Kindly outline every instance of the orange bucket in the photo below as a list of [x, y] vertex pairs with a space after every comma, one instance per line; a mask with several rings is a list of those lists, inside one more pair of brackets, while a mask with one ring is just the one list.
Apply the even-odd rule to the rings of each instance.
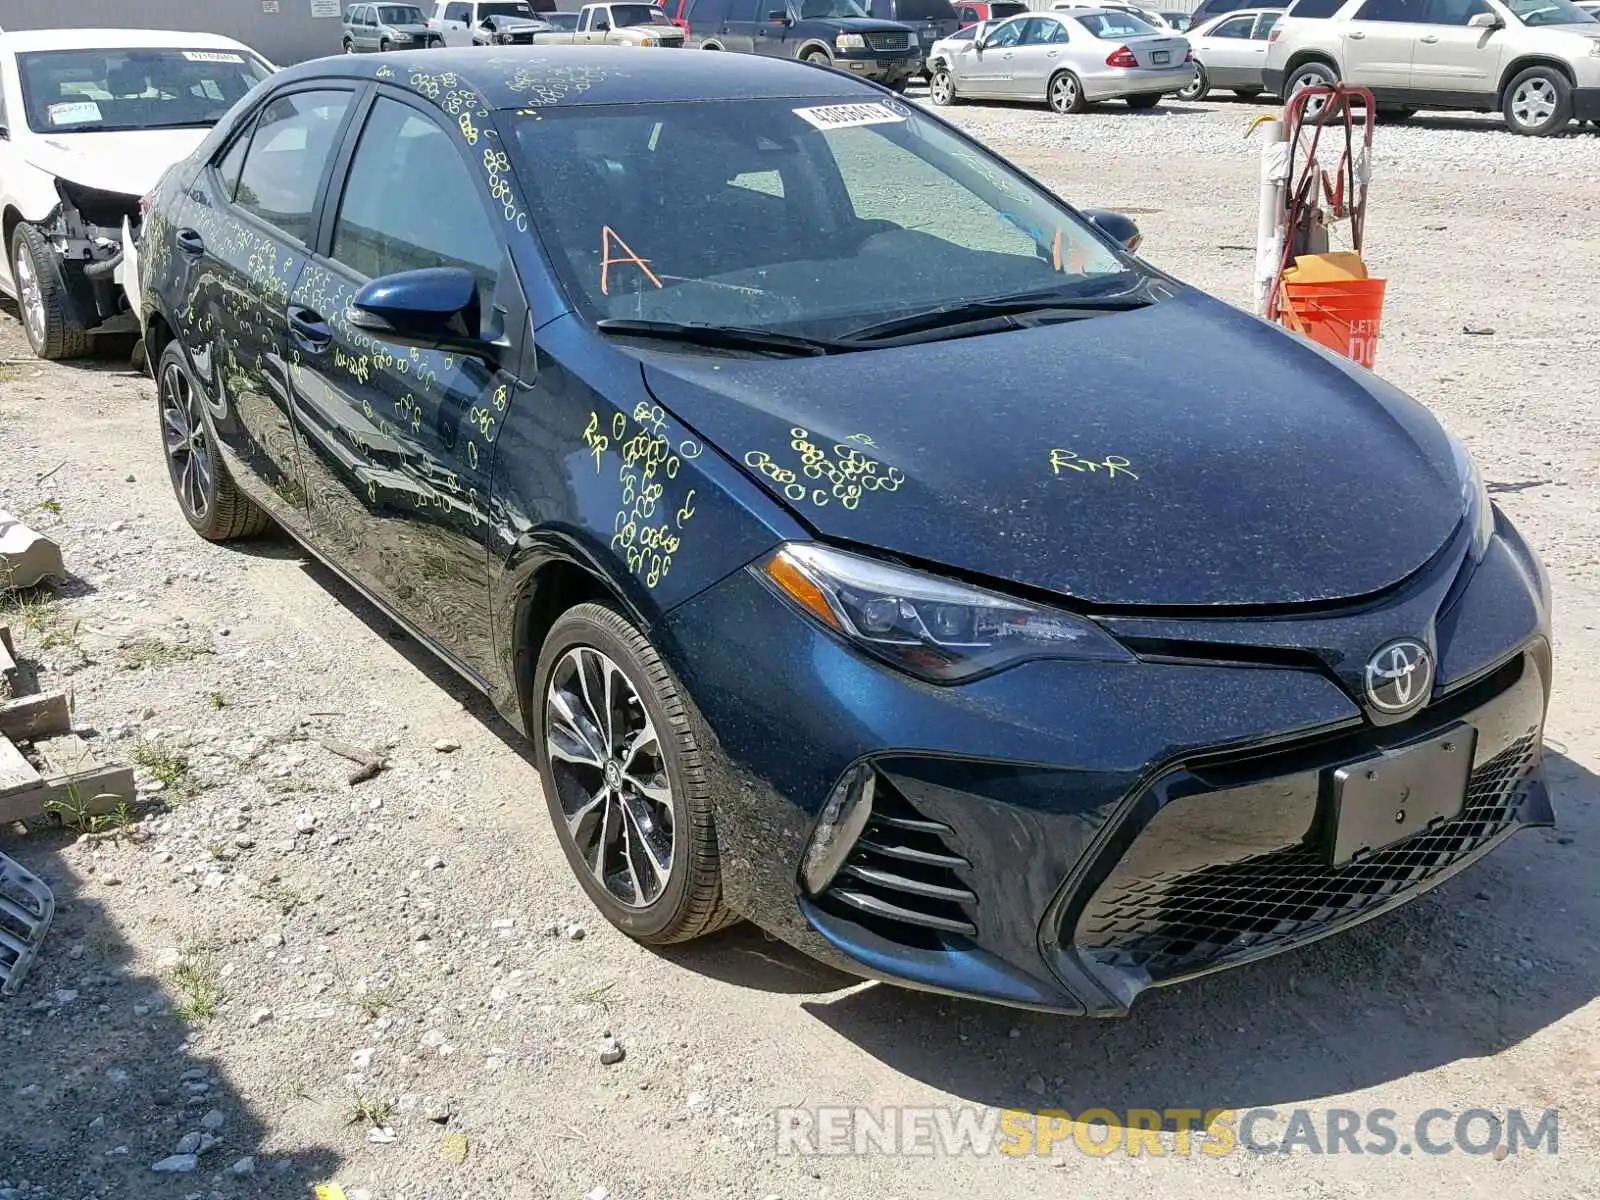
[[1317, 282], [1283, 281], [1282, 322], [1290, 328], [1370, 369], [1374, 366], [1385, 288], [1385, 280], [1368, 278]]

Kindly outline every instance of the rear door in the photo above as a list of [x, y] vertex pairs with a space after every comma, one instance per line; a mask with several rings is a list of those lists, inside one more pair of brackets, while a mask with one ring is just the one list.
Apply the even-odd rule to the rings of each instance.
[[980, 47], [976, 45], [968, 52], [962, 53], [957, 60], [960, 68], [956, 77], [958, 90], [969, 95], [992, 96], [1013, 96], [1012, 85], [1017, 49], [1026, 25], [1031, 18], [1018, 17], [991, 28]]
[[1068, 32], [1062, 20], [1049, 16], [1027, 18], [1012, 60], [1013, 73], [1008, 85], [1008, 93], [1020, 99], [1041, 100], [1045, 98], [1049, 78], [1061, 64], [1063, 52], [1068, 44]]
[[[756, 33], [768, 9], [780, 9], [785, 6], [772, 0], [732, 0], [720, 39], [725, 50], [752, 54], [758, 50]], [[773, 45], [775, 54], [781, 47], [781, 38], [773, 38]], [[762, 29], [762, 42], [766, 43], [765, 29]], [[763, 44], [762, 52], [768, 52]]]
[[[1194, 39], [1199, 43], [1196, 55], [1210, 80], [1215, 86], [1228, 87], [1246, 80], [1251, 74], [1253, 44], [1250, 39], [1255, 25], [1254, 15], [1242, 15], [1225, 19], [1203, 38]], [[1258, 67], [1253, 75], [1260, 75]]]
[[1425, 0], [1424, 21], [1413, 47], [1410, 87], [1422, 91], [1448, 93], [1481, 100], [1493, 96], [1497, 89], [1507, 39], [1503, 30], [1469, 28], [1466, 23], [1474, 15], [1494, 12], [1484, 0]]
[[1426, 0], [1367, 0], [1346, 24], [1342, 37], [1342, 80], [1348, 84], [1376, 89], [1404, 89], [1410, 86], [1413, 49], [1418, 37], [1426, 31], [1422, 21]]
[[314, 210], [356, 96], [355, 88], [308, 83], [274, 97], [195, 179], [178, 214], [175, 238], [186, 278], [187, 308], [176, 316], [196, 374], [208, 394], [209, 415], [220, 455], [240, 487], [278, 520], [296, 530], [305, 528], [306, 512], [299, 447], [291, 414], [287, 301], [308, 259]]
[[371, 279], [403, 271], [442, 266], [463, 267], [476, 275], [489, 328], [502, 323], [519, 343], [527, 317], [514, 269], [507, 263], [503, 214], [432, 109], [385, 88], [376, 94], [356, 136], [348, 139], [339, 182], [330, 188], [318, 239], [319, 253], [302, 274], [288, 306], [295, 345], [294, 406], [305, 447], [305, 472], [317, 542], [330, 559], [415, 628], [481, 677], [488, 669], [486, 504], [499, 422], [517, 386], [515, 376], [476, 359], [385, 343], [350, 326], [344, 315], [358, 290]]

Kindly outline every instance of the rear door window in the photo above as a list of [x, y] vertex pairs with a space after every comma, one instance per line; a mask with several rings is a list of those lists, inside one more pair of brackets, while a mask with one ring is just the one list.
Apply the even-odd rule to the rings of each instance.
[[236, 205], [303, 244], [309, 244], [316, 200], [326, 167], [351, 100], [349, 91], [300, 91], [273, 100], [262, 110], [244, 160], [234, 200]]

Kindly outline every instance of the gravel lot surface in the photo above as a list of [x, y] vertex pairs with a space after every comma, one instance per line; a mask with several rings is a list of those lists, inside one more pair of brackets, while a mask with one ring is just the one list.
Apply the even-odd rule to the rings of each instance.
[[[54, 604], [9, 618], [45, 686], [71, 689], [77, 719], [105, 757], [134, 758], [155, 815], [114, 837], [0, 830], [0, 847], [47, 877], [61, 907], [41, 961], [17, 997], [0, 1001], [0, 1199], [309, 1196], [312, 1184], [337, 1181], [353, 1200], [546, 1196], [567, 1198], [1190, 1197], [1600, 1197], [1600, 816], [1600, 712], [1590, 667], [1600, 648], [1600, 331], [1591, 312], [1600, 260], [1600, 138], [1520, 139], [1472, 118], [1380, 130], [1367, 259], [1391, 283], [1377, 370], [1430, 405], [1469, 442], [1504, 507], [1545, 556], [1556, 587], [1557, 681], [1547, 736], [1561, 827], [1524, 833], [1467, 874], [1395, 914], [1304, 951], [1144, 999], [1125, 1022], [1068, 1021], [854, 983], [741, 926], [697, 947], [653, 954], [612, 931], [588, 907], [549, 831], [535, 772], [507, 728], [418, 647], [286, 541], [217, 548], [192, 536], [171, 497], [158, 447], [153, 386], [118, 364], [35, 365], [9, 308], [0, 327], [0, 500], [60, 541], [76, 579]], [[1560, 1153], [1507, 1156], [1110, 1155], [975, 1159], [807, 1158], [777, 1153], [773, 1109], [798, 1104], [1155, 1108], [1393, 1109], [1405, 1124], [1428, 1108], [1561, 1108]], [[1153, 262], [1236, 303], [1249, 300], [1257, 172], [1242, 128], [1258, 106], [1223, 101], [1144, 115], [1115, 110], [1062, 120], [1028, 109], [955, 109], [956, 117], [1080, 204], [1135, 212]], [[357, 785], [324, 736], [384, 749], [389, 769]], [[1174, 348], [1151, 347], [1151, 370], [1182, 373]]]

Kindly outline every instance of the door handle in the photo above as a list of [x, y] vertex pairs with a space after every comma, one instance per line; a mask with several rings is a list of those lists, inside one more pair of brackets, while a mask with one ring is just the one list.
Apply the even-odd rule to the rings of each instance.
[[1434, 35], [1425, 35], [1420, 38], [1420, 41], [1426, 44], [1433, 44], [1438, 42], [1438, 37]]
[[1365, 38], [1365, 33], [1360, 31], [1351, 31], [1348, 36], [1353, 40], [1361, 40]]
[[293, 305], [288, 311], [288, 323], [297, 341], [304, 347], [313, 352], [321, 352], [333, 341], [333, 331], [318, 313], [312, 310]]
[[1051, 50], [1046, 53], [1046, 58], [1053, 59], [1059, 55], [1059, 51]]
[[175, 233], [175, 240], [180, 250], [188, 254], [195, 255], [203, 254], [205, 250], [204, 240], [198, 232], [192, 229], [182, 228]]

